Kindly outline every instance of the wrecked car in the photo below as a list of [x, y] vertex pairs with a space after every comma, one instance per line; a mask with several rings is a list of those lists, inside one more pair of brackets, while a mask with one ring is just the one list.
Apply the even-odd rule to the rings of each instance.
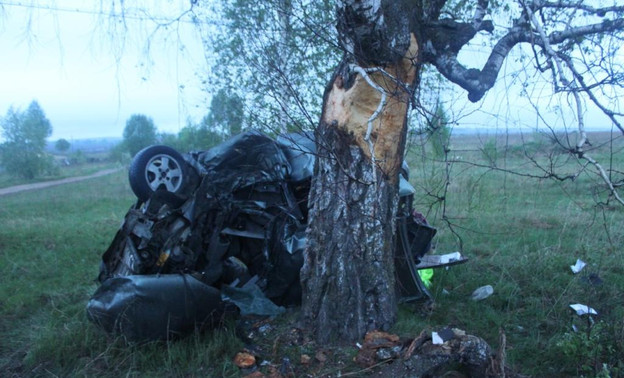
[[[103, 255], [98, 280], [100, 285], [87, 304], [87, 317], [106, 331], [122, 335], [130, 340], [167, 339], [189, 333], [196, 329], [218, 325], [227, 313], [275, 315], [284, 310], [284, 306], [296, 306], [301, 302], [300, 270], [302, 266], [308, 215], [308, 199], [316, 152], [313, 135], [308, 133], [292, 133], [273, 138], [258, 132], [245, 132], [209, 150], [182, 154], [167, 146], [151, 146], [139, 152], [132, 161], [129, 171], [130, 185], [138, 200], [129, 210], [120, 229]], [[429, 295], [417, 272], [421, 258], [429, 251], [431, 240], [436, 231], [412, 207], [413, 189], [407, 180], [409, 171], [405, 163], [400, 176], [400, 204], [397, 226], [398, 244], [395, 252], [397, 292], [404, 302]]]

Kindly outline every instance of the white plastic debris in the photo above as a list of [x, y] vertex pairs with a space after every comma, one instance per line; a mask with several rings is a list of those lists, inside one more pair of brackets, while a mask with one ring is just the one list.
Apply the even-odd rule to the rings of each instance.
[[588, 314], [593, 315], [598, 315], [597, 311], [590, 307], [586, 305], [582, 304], [571, 304], [570, 306], [576, 313], [576, 314], [580, 316]]
[[462, 257], [460, 252], [455, 252], [446, 254], [439, 256], [440, 262], [442, 264], [446, 264], [450, 262], [461, 260]]
[[441, 345], [445, 342], [444, 341], [439, 335], [437, 332], [432, 332], [432, 343], [435, 345]]
[[578, 258], [575, 264], [576, 265], [571, 265], [570, 267], [573, 273], [576, 274], [580, 272], [586, 265], [586, 263], [579, 259]]
[[494, 291], [492, 286], [490, 285], [486, 285], [476, 289], [472, 294], [471, 299], [477, 301], [482, 300], [488, 297], [493, 294]]

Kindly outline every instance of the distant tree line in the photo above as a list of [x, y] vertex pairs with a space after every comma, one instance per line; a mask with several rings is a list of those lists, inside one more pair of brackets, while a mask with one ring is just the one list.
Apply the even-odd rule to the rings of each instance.
[[[127, 121], [123, 133], [123, 141], [111, 151], [111, 160], [124, 161], [123, 156], [133, 157], [141, 149], [154, 144], [165, 144], [182, 151], [205, 150], [242, 131], [244, 127], [243, 99], [222, 89], [213, 96], [208, 114], [198, 123], [188, 122], [177, 134], [169, 133], [159, 133], [153, 119], [143, 114], [132, 114]], [[58, 167], [51, 155], [46, 152], [47, 139], [52, 133], [52, 126], [38, 102], [33, 100], [25, 111], [11, 106], [4, 117], [0, 117], [0, 131], [3, 139], [0, 145], [0, 165], [3, 171], [13, 176], [29, 180], [44, 175], [58, 175]], [[61, 153], [67, 152], [72, 145], [65, 139], [61, 138], [55, 142], [54, 149]], [[72, 159], [80, 161], [85, 159], [81, 151], [76, 151]]]
[[177, 134], [171, 133], [158, 133], [156, 126], [151, 118], [142, 114], [134, 114], [127, 120], [123, 134], [123, 142], [112, 151], [112, 155], [115, 159], [122, 160], [124, 152], [133, 156], [142, 149], [153, 144], [165, 144], [182, 151], [205, 150], [242, 131], [244, 127], [243, 101], [237, 94], [231, 94], [224, 90], [220, 90], [213, 96], [208, 114], [202, 118], [200, 122], [194, 123], [189, 120], [186, 125]]

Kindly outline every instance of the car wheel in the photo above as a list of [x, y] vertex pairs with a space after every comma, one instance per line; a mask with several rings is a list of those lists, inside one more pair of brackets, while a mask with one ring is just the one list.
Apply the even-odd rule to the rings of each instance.
[[187, 174], [186, 163], [180, 153], [170, 147], [162, 145], [156, 145], [145, 148], [137, 153], [131, 163], [129, 170], [129, 177], [130, 185], [134, 193], [140, 200], [145, 201], [151, 197], [152, 193], [158, 190], [165, 190], [172, 193], [179, 193], [183, 188], [184, 183]]

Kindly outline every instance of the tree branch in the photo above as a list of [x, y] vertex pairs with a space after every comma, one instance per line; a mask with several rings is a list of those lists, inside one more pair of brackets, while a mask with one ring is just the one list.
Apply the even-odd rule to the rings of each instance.
[[624, 6], [613, 6], [609, 7], [597, 8], [584, 4], [578, 2], [560, 1], [555, 2], [551, 1], [540, 1], [538, 0], [529, 5], [530, 9], [536, 10], [545, 8], [560, 9], [566, 9], [581, 10], [588, 13], [594, 14], [600, 17], [604, 17], [606, 13], [613, 12], [624, 12]]
[[[478, 30], [469, 24], [445, 20], [446, 25], [453, 24], [454, 28], [448, 26], [442, 31], [440, 24], [428, 25], [423, 32], [426, 38], [422, 45], [423, 61], [434, 65], [442, 75], [454, 83], [467, 90], [469, 101], [478, 102], [494, 84], [505, 59], [512, 49], [519, 43], [532, 43], [543, 48], [545, 47], [545, 42], [538, 33], [533, 32], [525, 23], [518, 24], [510, 29], [495, 45], [487, 61], [481, 70], [463, 66], [457, 59], [458, 52], [470, 39], [466, 40], [467, 34], [471, 40]], [[570, 28], [566, 30], [554, 32], [546, 37], [546, 42], [550, 45], [557, 45], [574, 38], [624, 30], [624, 18], [612, 20], [605, 20], [599, 23]], [[453, 45], [450, 41], [462, 41], [462, 46]]]
[[580, 137], [573, 152], [581, 159], [585, 159], [594, 166], [605, 183], [609, 188], [611, 194], [620, 204], [624, 205], [624, 201], [620, 196], [610, 178], [600, 163], [584, 152], [584, 146], [587, 141], [587, 136], [585, 128], [582, 105], [576, 80], [571, 81], [564, 75], [560, 57], [557, 54], [552, 48], [548, 38], [541, 24], [528, 6], [526, 10], [530, 17], [531, 22], [537, 30], [544, 44], [544, 50], [549, 57], [553, 59], [558, 70], [559, 79], [564, 86], [570, 88], [575, 101], [578, 126]]

